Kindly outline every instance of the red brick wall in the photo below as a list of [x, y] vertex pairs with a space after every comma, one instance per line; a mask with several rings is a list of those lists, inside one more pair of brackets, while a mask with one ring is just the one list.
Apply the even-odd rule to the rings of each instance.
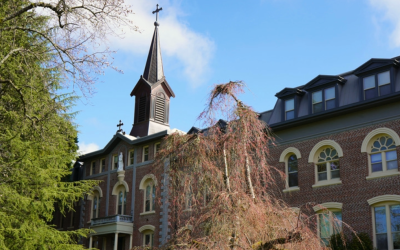
[[[366, 180], [368, 173], [368, 153], [361, 153], [361, 146], [364, 139], [368, 133], [377, 128], [386, 127], [392, 129], [400, 135], [400, 121], [397, 120], [386, 123], [329, 135], [317, 138], [284, 145], [279, 145], [270, 149], [270, 163], [285, 173], [285, 163], [279, 163], [279, 157], [284, 150], [289, 147], [295, 147], [300, 151], [301, 157], [298, 161], [298, 165], [299, 191], [283, 194], [283, 198], [293, 207], [298, 207], [310, 202], [314, 205], [326, 202], [338, 202], [343, 203], [342, 216], [343, 221], [348, 224], [355, 230], [359, 232], [368, 232], [372, 237], [372, 219], [371, 208], [367, 202], [368, 199], [378, 196], [388, 194], [395, 194], [400, 195], [400, 180], [399, 176], [381, 178], [370, 180]], [[315, 167], [313, 163], [308, 163], [308, 158], [313, 146], [323, 140], [333, 140], [339, 144], [343, 151], [343, 157], [340, 158], [340, 178], [343, 184], [314, 188], [312, 186], [315, 182]], [[278, 181], [281, 191], [285, 188], [284, 182]], [[397, 148], [397, 157], [399, 166], [400, 153], [399, 148]]]

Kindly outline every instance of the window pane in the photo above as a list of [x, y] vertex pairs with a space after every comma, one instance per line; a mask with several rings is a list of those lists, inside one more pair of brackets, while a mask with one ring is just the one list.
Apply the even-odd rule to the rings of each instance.
[[323, 103], [317, 103], [319, 104], [314, 104], [313, 107], [313, 113], [317, 113], [323, 111]]
[[293, 187], [298, 186], [298, 172], [294, 172], [296, 173], [290, 173], [289, 175], [289, 179], [288, 181], [289, 187]]
[[388, 250], [388, 243], [387, 234], [378, 234], [376, 235], [377, 243], [377, 249], [382, 250]]
[[376, 207], [374, 208], [375, 214], [375, 227], [376, 233], [385, 233], [387, 232], [386, 215], [386, 211], [385, 206], [381, 206], [383, 207]]
[[388, 71], [378, 74], [378, 86], [384, 85], [390, 83], [390, 73], [391, 72]]
[[333, 212], [334, 216], [335, 216], [334, 221], [334, 229], [335, 233], [341, 231], [342, 225], [342, 212], [340, 211], [335, 211], [337, 212]]
[[327, 214], [319, 214], [320, 230], [320, 237], [322, 238], [326, 238], [330, 237], [330, 230], [329, 215]]
[[318, 181], [328, 180], [327, 179], [327, 173], [326, 172], [324, 173], [319, 173], [318, 176]]
[[332, 88], [325, 89], [325, 100], [327, 100], [334, 99], [335, 97], [335, 87], [330, 87]]
[[374, 87], [373, 89], [371, 89], [365, 90], [365, 100], [373, 98], [376, 96], [376, 92]]
[[400, 233], [393, 233], [392, 236], [393, 241], [394, 249], [400, 249]]
[[377, 164], [372, 164], [372, 172], [382, 171], [383, 170], [382, 165], [382, 163], [375, 163]]
[[380, 86], [379, 89], [379, 95], [381, 96], [386, 95], [391, 93], [391, 87], [389, 83], [388, 85]]
[[290, 100], [286, 100], [285, 103], [285, 111], [294, 110], [294, 99], [288, 99]]
[[335, 108], [336, 105], [335, 100], [336, 99], [334, 99], [326, 101], [326, 110], [328, 110], [334, 108]]
[[312, 102], [313, 104], [317, 103], [322, 102], [322, 91], [316, 91], [318, 92], [313, 92], [312, 95]]
[[394, 205], [390, 206], [390, 215], [391, 227], [392, 233], [396, 232], [400, 232], [400, 205]]
[[286, 120], [289, 120], [294, 118], [294, 110], [286, 112]]
[[318, 171], [319, 172], [326, 172], [326, 164], [325, 163], [323, 164], [319, 164], [317, 165]]
[[338, 170], [334, 171], [331, 171], [331, 178], [334, 179], [340, 178], [340, 171]]
[[291, 155], [288, 160], [288, 170], [289, 174], [291, 172], [298, 171], [298, 166], [297, 157], [295, 155]]
[[371, 163], [375, 163], [382, 162], [382, 158], [381, 153], [377, 153], [379, 154], [371, 154]]
[[388, 161], [392, 160], [396, 160], [397, 158], [397, 156], [396, 151], [388, 151], [390, 152], [386, 152], [386, 160]]
[[366, 89], [374, 88], [375, 86], [375, 76], [371, 76], [363, 78], [364, 91]]
[[387, 170], [395, 169], [399, 168], [398, 167], [397, 161], [390, 161], [388, 162], [387, 163]]
[[156, 190], [154, 185], [153, 184], [152, 191], [152, 209], [154, 212], [155, 208], [155, 202]]

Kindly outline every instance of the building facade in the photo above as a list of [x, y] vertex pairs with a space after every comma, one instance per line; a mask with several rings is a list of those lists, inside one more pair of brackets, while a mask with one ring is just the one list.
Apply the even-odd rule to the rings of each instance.
[[[386, 59], [371, 59], [356, 69], [340, 75], [320, 75], [306, 84], [295, 88], [286, 88], [276, 94], [277, 102], [273, 109], [259, 114], [260, 118], [268, 124], [275, 136], [276, 144], [270, 151], [269, 163], [286, 173], [286, 180], [279, 182], [283, 198], [294, 208], [302, 210], [311, 205], [317, 219], [317, 232], [324, 242], [335, 232], [335, 228], [325, 215], [335, 215], [337, 219], [351, 226], [355, 231], [368, 233], [378, 249], [400, 249], [400, 174], [399, 170], [400, 120], [400, 74], [398, 58]], [[161, 192], [161, 205], [156, 204], [155, 190], [158, 184], [164, 189], [169, 185], [156, 179], [151, 173], [153, 160], [163, 137], [176, 131], [169, 128], [169, 112], [170, 98], [175, 96], [164, 75], [157, 21], [155, 28], [144, 72], [132, 91], [130, 96], [135, 96], [135, 112], [134, 123], [128, 135], [120, 129], [103, 149], [81, 156], [73, 171], [73, 180], [90, 179], [101, 181], [97, 187], [76, 206], [75, 213], [69, 213], [64, 217], [56, 215], [54, 222], [60, 230], [91, 228], [96, 232], [81, 241], [85, 246], [103, 249], [129, 249], [133, 246], [160, 246], [169, 239], [167, 190]]]

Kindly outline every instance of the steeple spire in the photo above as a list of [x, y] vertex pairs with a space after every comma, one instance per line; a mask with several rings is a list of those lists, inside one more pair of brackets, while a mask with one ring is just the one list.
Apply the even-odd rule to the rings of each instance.
[[156, 10], [151, 13], [156, 13], [156, 20], [154, 23], [155, 28], [154, 31], [152, 40], [146, 64], [144, 71], [143, 76], [144, 79], [151, 83], [155, 83], [159, 80], [164, 76], [162, 60], [161, 53], [160, 40], [158, 30], [159, 23], [157, 22], [158, 20], [158, 12], [162, 10], [162, 8], [157, 8], [159, 7], [158, 3], [157, 6]]
[[130, 133], [131, 136], [140, 137], [145, 136], [169, 129], [169, 122], [170, 98], [175, 96], [164, 75], [161, 53], [160, 42], [158, 30], [158, 12], [162, 10], [157, 3], [157, 9], [151, 13], [156, 14], [155, 28], [144, 72], [135, 86], [130, 95], [135, 97], [135, 108], [134, 123]]

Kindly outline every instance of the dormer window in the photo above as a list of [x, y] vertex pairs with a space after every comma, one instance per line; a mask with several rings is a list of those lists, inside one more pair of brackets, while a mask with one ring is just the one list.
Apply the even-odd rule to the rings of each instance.
[[364, 100], [370, 99], [379, 96], [390, 94], [391, 90], [390, 79], [390, 71], [386, 71], [381, 73], [363, 78], [363, 80]]
[[285, 120], [289, 120], [294, 118], [295, 113], [294, 106], [294, 99], [290, 99], [285, 101]]
[[313, 113], [317, 113], [322, 111], [331, 109], [336, 107], [335, 94], [335, 87], [331, 87], [323, 90], [316, 91], [312, 93], [312, 109]]

